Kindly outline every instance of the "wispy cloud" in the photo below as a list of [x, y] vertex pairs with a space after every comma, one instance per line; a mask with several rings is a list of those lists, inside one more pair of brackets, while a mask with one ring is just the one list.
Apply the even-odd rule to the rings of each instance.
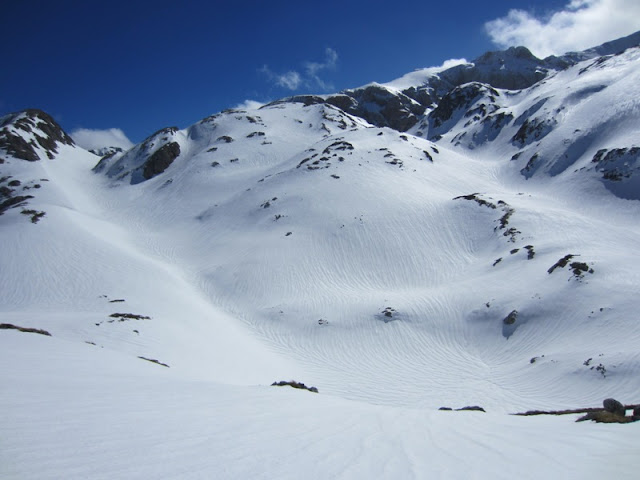
[[248, 99], [233, 107], [234, 109], [241, 110], [252, 110], [257, 109], [263, 106], [264, 104], [263, 102], [255, 101], [257, 100]]
[[272, 71], [268, 66], [269, 65], [264, 65], [258, 72], [265, 74], [268, 79], [273, 83], [278, 86], [291, 90], [297, 90], [302, 80], [299, 73], [295, 71], [290, 71], [283, 73], [279, 74]]
[[77, 145], [88, 150], [91, 149], [98, 149], [111, 146], [123, 148], [125, 151], [135, 145], [130, 141], [122, 130], [117, 128], [105, 129], [106, 130], [78, 128], [69, 134]]
[[284, 73], [275, 73], [267, 64], [258, 70], [267, 77], [267, 79], [277, 86], [293, 91], [297, 90], [303, 86], [309, 88], [319, 88], [323, 90], [328, 90], [333, 88], [332, 84], [327, 82], [320, 76], [322, 72], [335, 69], [337, 64], [338, 56], [337, 52], [329, 47], [325, 51], [325, 57], [323, 61], [319, 62], [307, 61], [303, 63], [301, 71], [295, 70], [291, 70]]
[[510, 10], [506, 16], [486, 23], [484, 28], [494, 43], [503, 48], [509, 46], [524, 45], [539, 57], [585, 49], [632, 33], [640, 29], [640, 2], [636, 0], [572, 0], [562, 9], [542, 16], [518, 9]]
[[331, 84], [326, 82], [320, 78], [319, 73], [325, 70], [335, 70], [337, 64], [338, 56], [337, 52], [330, 48], [325, 48], [325, 58], [323, 62], [305, 62], [305, 71], [308, 78], [314, 83], [322, 89], [327, 90], [332, 88]]

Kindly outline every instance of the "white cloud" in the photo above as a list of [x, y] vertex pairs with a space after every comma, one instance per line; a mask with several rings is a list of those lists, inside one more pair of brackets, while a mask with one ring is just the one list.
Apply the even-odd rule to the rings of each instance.
[[536, 56], [543, 57], [553, 54], [561, 54], [571, 51], [583, 50], [617, 38], [625, 36], [640, 30], [640, 0], [571, 0], [562, 10], [551, 13], [543, 17], [534, 15], [524, 10], [513, 9], [508, 12], [507, 16], [490, 21], [485, 24], [486, 31], [494, 43], [503, 48], [510, 46], [523, 45], [530, 49]]
[[296, 90], [301, 85], [302, 79], [299, 73], [295, 71], [290, 71], [285, 73], [279, 74], [274, 72], [265, 64], [259, 71], [267, 76], [268, 79], [276, 85], [290, 90]]
[[443, 62], [442, 66], [437, 66], [418, 69], [383, 85], [394, 88], [401, 91], [411, 87], [423, 84], [432, 76], [450, 68], [468, 63], [466, 59], [462, 58], [463, 59], [449, 59]]
[[296, 90], [299, 86], [302, 80], [300, 74], [295, 71], [290, 71], [283, 74], [277, 76], [276, 80], [276, 84], [283, 87], [287, 88], [291, 90]]
[[264, 103], [249, 99], [248, 99], [233, 107], [233, 109], [242, 110], [254, 110], [259, 108], [263, 106], [265, 104]]
[[442, 65], [438, 67], [432, 67], [434, 70], [441, 71], [460, 65], [468, 63], [468, 62], [465, 58], [461, 58], [459, 59], [455, 58], [453, 59], [449, 59], [444, 61]]
[[69, 134], [77, 145], [88, 150], [91, 149], [98, 149], [111, 146], [118, 147], [128, 150], [135, 145], [129, 140], [121, 129], [113, 128], [103, 130], [79, 128]]
[[276, 85], [293, 91], [303, 86], [310, 88], [318, 87], [324, 90], [328, 90], [334, 87], [325, 81], [319, 76], [322, 71], [335, 69], [337, 64], [338, 56], [337, 52], [329, 47], [325, 51], [325, 59], [321, 62], [314, 62], [308, 61], [303, 63], [303, 73], [293, 70], [283, 73], [276, 73], [272, 71], [268, 65], [265, 65], [258, 71], [266, 75], [267, 78]]
[[310, 80], [322, 89], [327, 90], [332, 88], [332, 85], [322, 80], [319, 76], [319, 72], [326, 70], [334, 70], [337, 64], [338, 56], [337, 52], [330, 48], [325, 48], [325, 58], [324, 62], [305, 62], [305, 71]]

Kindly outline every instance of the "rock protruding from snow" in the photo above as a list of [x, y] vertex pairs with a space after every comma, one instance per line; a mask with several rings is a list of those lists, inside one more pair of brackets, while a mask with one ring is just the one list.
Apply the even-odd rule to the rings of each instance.
[[123, 154], [116, 152], [103, 157], [94, 168], [95, 173], [105, 171], [109, 177], [120, 180], [129, 177], [132, 184], [136, 184], [152, 178], [165, 171], [181, 153], [180, 141], [183, 136], [177, 127], [169, 127], [157, 131], [140, 144]]
[[349, 109], [348, 113], [358, 116], [379, 127], [389, 127], [399, 131], [404, 132], [414, 126], [425, 111], [426, 107], [403, 93], [379, 84], [373, 84], [353, 90], [347, 90], [343, 92], [355, 100], [357, 105]]
[[402, 132], [406, 131], [412, 127], [418, 122], [419, 118], [425, 111], [425, 106], [398, 90], [374, 83], [357, 89], [343, 91], [339, 94], [326, 96], [310, 95], [298, 95], [279, 100], [268, 105], [266, 107], [284, 103], [301, 103], [307, 106], [318, 104], [326, 104], [334, 106], [349, 114], [361, 118], [378, 127], [389, 127]]
[[143, 176], [145, 179], [149, 179], [165, 171], [177, 157], [180, 153], [180, 145], [176, 142], [172, 142], [165, 144], [152, 154], [143, 165]]
[[451, 127], [459, 122], [462, 117], [473, 119], [478, 119], [496, 111], [498, 108], [496, 102], [499, 95], [498, 91], [481, 83], [474, 82], [455, 88], [442, 98], [437, 108], [433, 110], [429, 116], [429, 138], [436, 138], [443, 133], [450, 130]]
[[49, 114], [37, 109], [28, 109], [23, 111], [10, 114], [0, 119], [0, 150], [4, 150], [5, 154], [12, 157], [28, 161], [36, 161], [47, 158], [52, 160], [58, 152], [59, 145], [75, 145], [71, 138]]
[[102, 158], [106, 156], [112, 156], [118, 153], [123, 153], [124, 149], [120, 147], [110, 146], [99, 148], [90, 149], [89, 152]]

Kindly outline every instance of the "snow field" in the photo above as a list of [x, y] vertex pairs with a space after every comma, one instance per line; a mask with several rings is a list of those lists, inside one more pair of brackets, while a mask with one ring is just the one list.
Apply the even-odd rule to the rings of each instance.
[[485, 478], [600, 478], [604, 475], [622, 479], [635, 477], [630, 469], [636, 453], [633, 426], [575, 424], [572, 417], [516, 417], [493, 413], [428, 411], [403, 407], [376, 406], [292, 389], [261, 386], [236, 386], [186, 380], [170, 370], [109, 351], [58, 339], [10, 332], [0, 338], [2, 361], [28, 367], [29, 374], [13, 368], [5, 373], [0, 402], [13, 413], [4, 420], [0, 471], [4, 478], [59, 478], [62, 471], [66, 478], [250, 478], [299, 478], [302, 471], [309, 478]]
[[[301, 476], [317, 478], [633, 478], [638, 468], [632, 439], [637, 425], [574, 425], [575, 416], [523, 418], [507, 415], [516, 411], [597, 406], [607, 397], [637, 403], [640, 335], [636, 329], [639, 235], [637, 202], [613, 197], [594, 174], [578, 175], [573, 170], [587, 168], [596, 149], [624, 147], [636, 137], [628, 122], [638, 111], [632, 104], [616, 112], [621, 93], [631, 87], [633, 54], [628, 54], [615, 74], [595, 72], [578, 75], [577, 67], [514, 97], [504, 107], [520, 115], [541, 97], [551, 98], [539, 113], [573, 100], [578, 110], [519, 160], [509, 160], [518, 149], [508, 141], [516, 127], [470, 154], [447, 143], [462, 126], [437, 143], [366, 124], [328, 106], [285, 103], [249, 112], [226, 112], [181, 131], [160, 134], [153, 142], [178, 141], [181, 153], [163, 174], [139, 184], [140, 147], [113, 158], [100, 175], [90, 171], [98, 158], [80, 149], [62, 146], [56, 160], [31, 163], [9, 161], [6, 171], [25, 182], [43, 181], [29, 206], [47, 213], [36, 226], [14, 209], [0, 216], [1, 322], [50, 330], [53, 338], [2, 330], [0, 353], [4, 366], [0, 405], [4, 412], [0, 470], [2, 478], [291, 478]], [[560, 152], [576, 130], [597, 129], [594, 139], [576, 158], [547, 162], [528, 181], [519, 172], [534, 150]], [[272, 381], [294, 379], [318, 387], [320, 394], [268, 387]], [[576, 277], [568, 266], [547, 271], [568, 253], [594, 270]], [[489, 413], [436, 411], [439, 406], [459, 407], [481, 404]], [[507, 326], [503, 319], [517, 309], [516, 323]], [[140, 356], [168, 364], [170, 369], [141, 360]], [[126, 318], [117, 313], [151, 318]]]

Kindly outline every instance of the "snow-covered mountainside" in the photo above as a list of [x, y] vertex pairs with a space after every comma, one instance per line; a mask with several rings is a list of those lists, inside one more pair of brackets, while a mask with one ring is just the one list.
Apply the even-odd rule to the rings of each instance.
[[[474, 62], [416, 72], [388, 84], [373, 84], [332, 95], [291, 97], [251, 111], [230, 110], [206, 118], [185, 129], [164, 128], [129, 150], [84, 151], [44, 111], [28, 110], [0, 118], [0, 324], [0, 355], [5, 366], [0, 401], [4, 413], [0, 476], [10, 478], [294, 478], [304, 467], [310, 478], [542, 478], [634, 478], [639, 464], [633, 446], [637, 425], [573, 424], [574, 417], [511, 417], [506, 414], [527, 410], [599, 406], [607, 396], [639, 404], [640, 333], [636, 327], [640, 225], [640, 34], [589, 50], [540, 60], [523, 47], [485, 54]], [[271, 382], [294, 379], [316, 387], [320, 394], [270, 387]], [[437, 409], [481, 405], [488, 412], [441, 412]]]

